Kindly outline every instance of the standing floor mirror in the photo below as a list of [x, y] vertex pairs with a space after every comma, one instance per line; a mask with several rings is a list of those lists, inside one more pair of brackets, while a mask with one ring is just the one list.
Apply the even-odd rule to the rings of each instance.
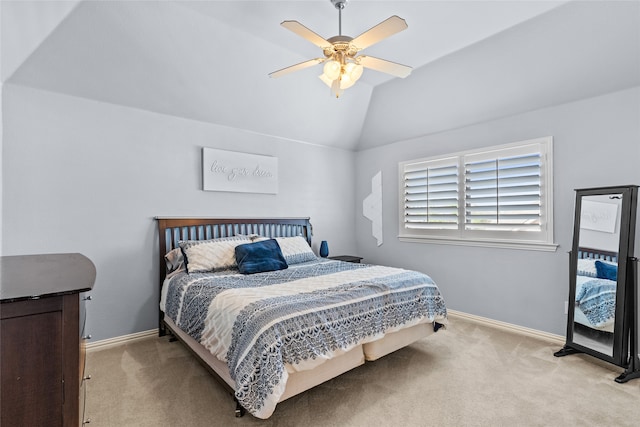
[[622, 383], [640, 376], [640, 364], [638, 359], [637, 312], [637, 260], [634, 256], [634, 249], [638, 186], [617, 186], [576, 190], [576, 195], [573, 245], [570, 254], [570, 279], [567, 329], [565, 346], [553, 355], [559, 357], [577, 353], [585, 353], [624, 368], [624, 372], [614, 380]]

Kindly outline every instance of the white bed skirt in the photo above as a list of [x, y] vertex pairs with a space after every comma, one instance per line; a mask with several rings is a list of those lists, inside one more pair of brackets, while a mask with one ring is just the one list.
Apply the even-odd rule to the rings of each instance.
[[[373, 361], [434, 333], [433, 324], [429, 323], [422, 323], [387, 334], [381, 339], [358, 346], [345, 353], [333, 358], [310, 370], [300, 371], [288, 368], [289, 374], [285, 390], [281, 397], [280, 402], [329, 380], [365, 363], [365, 359], [369, 361]], [[236, 384], [230, 376], [227, 363], [219, 360], [202, 345], [175, 325], [169, 317], [165, 316], [164, 321], [175, 335], [195, 352], [199, 358], [213, 370], [225, 382], [234, 390]]]

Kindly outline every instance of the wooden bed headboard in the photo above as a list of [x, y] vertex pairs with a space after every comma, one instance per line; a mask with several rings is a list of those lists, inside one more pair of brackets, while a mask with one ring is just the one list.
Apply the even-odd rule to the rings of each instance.
[[597, 249], [582, 247], [578, 247], [578, 259], [598, 259], [617, 263], [618, 259], [618, 253], [616, 252], [608, 251]]
[[[257, 234], [267, 237], [284, 237], [303, 236], [311, 246], [312, 232], [312, 226], [308, 217], [304, 218], [214, 218], [156, 217], [158, 228], [159, 244], [158, 248], [159, 258], [159, 282], [161, 291], [167, 271], [164, 256], [171, 250], [178, 247], [179, 241], [188, 240], [205, 240], [224, 237], [229, 237], [241, 234]], [[160, 311], [159, 324], [160, 336], [166, 335], [163, 319], [164, 314]]]

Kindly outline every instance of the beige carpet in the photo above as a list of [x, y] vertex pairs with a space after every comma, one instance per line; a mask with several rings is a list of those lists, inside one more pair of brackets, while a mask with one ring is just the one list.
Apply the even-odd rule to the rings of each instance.
[[88, 382], [85, 418], [91, 418], [90, 426], [187, 426], [450, 426], [640, 426], [640, 378], [621, 385], [613, 381], [622, 369], [585, 355], [577, 355], [555, 358], [552, 353], [559, 349], [559, 345], [454, 318], [447, 329], [372, 363], [368, 363], [324, 384], [279, 404], [271, 419], [260, 420], [248, 415], [235, 419], [233, 399], [178, 342], [170, 342], [165, 338], [151, 338], [88, 354], [86, 371], [93, 376]]

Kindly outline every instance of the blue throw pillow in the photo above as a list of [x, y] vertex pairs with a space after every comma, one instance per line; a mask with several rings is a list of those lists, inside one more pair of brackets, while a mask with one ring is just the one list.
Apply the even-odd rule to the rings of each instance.
[[614, 265], [597, 260], [595, 263], [597, 278], [604, 279], [612, 280], [613, 281], [617, 281], [617, 265]]
[[242, 244], [235, 247], [235, 254], [236, 260], [240, 273], [245, 274], [250, 274], [287, 269], [288, 265], [285, 260], [279, 245], [275, 239], [271, 239], [252, 243]]

